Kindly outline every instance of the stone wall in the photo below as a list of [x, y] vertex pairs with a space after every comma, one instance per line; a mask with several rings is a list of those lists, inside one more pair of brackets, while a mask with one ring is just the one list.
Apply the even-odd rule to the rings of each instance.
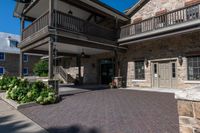
[[[193, 52], [196, 51], [200, 51], [200, 32], [194, 32], [194, 33], [179, 35], [174, 36], [170, 37], [142, 42], [136, 44], [132, 44], [128, 45], [128, 50], [126, 54], [124, 56], [124, 60], [126, 60], [127, 66], [127, 73], [122, 73], [124, 74], [122, 75], [127, 77], [127, 86], [130, 87], [136, 86], [143, 87], [152, 87], [152, 80], [151, 63], [153, 60], [174, 59], [176, 60], [177, 67], [176, 72], [177, 70], [177, 88], [189, 88], [198, 85], [197, 81], [192, 84], [188, 82], [187, 81], [187, 53]], [[148, 67], [145, 67], [145, 80], [139, 81], [132, 81], [135, 80], [134, 67], [134, 61], [139, 60], [141, 59], [148, 59], [149, 64]], [[184, 57], [183, 58], [183, 62], [182, 66], [178, 61], [178, 57], [180, 56]]]
[[139, 11], [132, 16], [131, 20], [133, 21], [138, 18], [142, 18], [143, 20], [151, 17], [155, 16], [156, 13], [160, 11], [165, 10], [169, 11], [177, 9], [185, 6], [185, 2], [190, 1], [188, 0], [150, 0], [146, 5], [142, 7]]
[[200, 133], [200, 102], [188, 101], [182, 100], [178, 100], [178, 109], [179, 119], [180, 129], [180, 133]]

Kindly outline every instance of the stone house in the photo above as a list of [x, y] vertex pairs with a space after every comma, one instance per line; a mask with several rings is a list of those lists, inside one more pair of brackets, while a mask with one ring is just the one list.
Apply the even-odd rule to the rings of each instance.
[[[109, 84], [113, 77], [122, 77], [123, 85], [129, 87], [176, 88], [189, 88], [200, 84], [200, 37], [200, 0], [141, 0], [128, 10], [124, 14], [97, 0], [78, 0], [74, 1], [52, 0], [36, 0], [29, 3], [17, 3], [13, 16], [20, 18], [21, 22], [22, 36], [22, 41], [19, 45], [21, 50], [20, 56], [21, 68], [22, 73], [22, 68], [23, 53], [28, 52], [28, 53], [47, 54], [49, 59], [49, 79], [53, 79], [54, 75], [54, 68], [59, 67], [57, 72], [63, 78], [77, 78], [85, 84]], [[33, 22], [27, 27], [24, 26], [25, 20]]]
[[[19, 57], [20, 49], [16, 47], [19, 44], [20, 40], [20, 36], [12, 34], [6, 33], [1, 32], [0, 35], [0, 75], [6, 74], [14, 76], [19, 76]], [[24, 62], [23, 75], [25, 76], [29, 76], [33, 75], [33, 68], [34, 64], [40, 60], [41, 56], [42, 55], [36, 55], [30, 54], [26, 53], [28, 54], [24, 54]]]

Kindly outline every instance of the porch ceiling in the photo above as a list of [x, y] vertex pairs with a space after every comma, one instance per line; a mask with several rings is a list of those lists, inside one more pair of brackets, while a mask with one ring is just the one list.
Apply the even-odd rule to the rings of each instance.
[[[58, 42], [54, 43], [56, 45], [56, 49], [57, 49], [59, 53], [63, 53], [74, 54], [78, 55], [82, 53], [83, 52], [87, 55], [92, 55], [99, 54], [107, 52], [109, 52], [108, 50], [98, 49], [86, 47], [73, 45], [72, 44], [56, 43]], [[34, 49], [34, 50], [43, 51], [48, 51], [48, 44], [46, 44], [41, 46], [40, 46]]]

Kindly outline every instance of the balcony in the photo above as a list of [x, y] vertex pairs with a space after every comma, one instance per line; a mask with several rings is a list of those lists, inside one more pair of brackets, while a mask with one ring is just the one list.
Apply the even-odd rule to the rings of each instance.
[[122, 43], [126, 42], [130, 40], [138, 40], [150, 37], [155, 36], [159, 34], [166, 34], [166, 33], [179, 31], [181, 29], [185, 29], [197, 26], [199, 27], [200, 25], [200, 4], [195, 4], [197, 5], [194, 5], [186, 7], [171, 11], [165, 14], [147, 19], [137, 23], [131, 24], [121, 27], [121, 31], [120, 38], [118, 41]]
[[49, 13], [47, 12], [37, 19], [31, 24], [26, 28], [24, 29], [22, 33], [22, 37], [23, 41], [29, 39], [34, 36], [39, 32], [41, 32], [46, 26], [48, 30], [51, 29], [56, 29], [60, 31], [67, 32], [74, 34], [78, 34], [85, 37], [91, 37], [103, 39], [107, 40], [112, 41], [116, 40], [117, 36], [116, 31], [112, 29], [109, 29], [107, 28], [96, 24], [90, 23], [84, 20], [80, 19], [68, 14], [58, 11], [54, 10], [52, 14], [52, 25], [54, 25], [50, 27], [49, 24]]

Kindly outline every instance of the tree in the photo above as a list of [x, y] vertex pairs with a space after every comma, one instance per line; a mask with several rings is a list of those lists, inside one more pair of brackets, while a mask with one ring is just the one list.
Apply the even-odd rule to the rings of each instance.
[[44, 77], [48, 76], [48, 62], [44, 60], [41, 60], [37, 63], [36, 63], [33, 69], [34, 74], [37, 76]]

